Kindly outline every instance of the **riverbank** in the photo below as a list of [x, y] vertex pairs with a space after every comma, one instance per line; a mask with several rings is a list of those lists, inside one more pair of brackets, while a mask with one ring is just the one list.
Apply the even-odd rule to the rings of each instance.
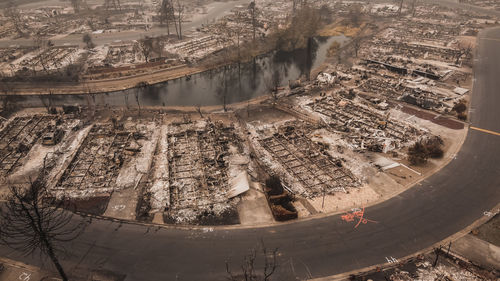
[[[181, 66], [168, 72], [159, 72], [136, 78], [122, 78], [118, 81], [112, 80], [82, 84], [62, 84], [56, 91], [54, 87], [43, 89], [47, 92], [30, 89], [20, 89], [20, 94], [4, 96], [3, 100], [13, 106], [28, 107], [55, 107], [67, 105], [79, 105], [85, 107], [109, 106], [113, 107], [156, 106], [198, 106], [225, 105], [241, 102], [245, 102], [260, 96], [269, 94], [276, 84], [271, 79], [278, 70], [280, 75], [279, 85], [287, 86], [289, 81], [293, 81], [312, 73], [321, 66], [325, 59], [328, 47], [335, 41], [343, 44], [348, 41], [344, 35], [327, 38], [316, 38], [310, 49], [298, 49], [291, 51], [276, 51], [256, 58], [246, 63], [234, 64], [213, 69], [207, 64], [199, 67]], [[139, 89], [130, 89], [139, 85]]]
[[[86, 79], [81, 81], [69, 82], [4, 82], [2, 88], [0, 88], [0, 96], [67, 95], [103, 94], [132, 89], [144, 84], [149, 85], [153, 85], [163, 83], [181, 78], [187, 78], [188, 81], [190, 76], [209, 71], [214, 71], [228, 66], [239, 65], [234, 59], [220, 61], [215, 54], [215, 60], [208, 57], [195, 65], [184, 64], [168, 68], [162, 68], [152, 67], [143, 72], [132, 75], [122, 76], [114, 78], [96, 79]], [[252, 59], [247, 58], [239, 64], [247, 64], [271, 53], [281, 51], [269, 49], [266, 43], [262, 43], [256, 46], [251, 55]], [[338, 22], [337, 22], [328, 26], [328, 30], [335, 26], [336, 33], [328, 36], [321, 36], [323, 29], [319, 34], [319, 38], [338, 38], [342, 44], [346, 38], [343, 34], [338, 32], [338, 30], [347, 30]], [[357, 33], [365, 29], [364, 25], [359, 29], [348, 31], [349, 36], [353, 36]], [[285, 51], [291, 55], [295, 53], [300, 53], [303, 49], [297, 49], [290, 51]], [[318, 67], [311, 69], [310, 73], [315, 73], [314, 70], [320, 69]], [[324, 55], [325, 54], [321, 54], [322, 60]], [[234, 53], [234, 49], [229, 52]]]
[[[17, 96], [46, 95], [71, 95], [100, 94], [126, 90], [135, 88], [139, 85], [153, 85], [181, 78], [185, 78], [208, 71], [216, 70], [220, 68], [237, 64], [233, 61], [226, 63], [222, 63], [210, 65], [203, 63], [194, 66], [190, 66], [185, 64], [169, 68], [146, 72], [130, 76], [126, 76], [109, 79], [87, 80], [76, 82], [48, 82], [44, 83], [12, 82], [5, 83], [3, 91], [0, 90], [0, 96], [12, 95]], [[265, 55], [264, 53], [256, 56], [256, 58]]]
[[[8, 83], [10, 95], [47, 95], [51, 94], [64, 95], [74, 95], [91, 93], [96, 94], [105, 93], [129, 89], [136, 87], [140, 83], [145, 83], [151, 85], [168, 81], [207, 71], [212, 68], [201, 66], [192, 67], [185, 65], [175, 67], [147, 73], [131, 76], [100, 80], [93, 80], [70, 83], [66, 82], [56, 83], [38, 83], [34, 85], [31, 83]], [[7, 95], [4, 93], [0, 93], [0, 95]]]

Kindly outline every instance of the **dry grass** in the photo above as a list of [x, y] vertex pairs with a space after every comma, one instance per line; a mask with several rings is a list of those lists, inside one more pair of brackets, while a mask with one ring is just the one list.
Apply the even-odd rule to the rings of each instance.
[[353, 37], [359, 34], [359, 33], [365, 25], [363, 22], [360, 26], [356, 27], [348, 25], [345, 25], [341, 23], [337, 22], [336, 22], [325, 26], [325, 27], [318, 31], [318, 35], [327, 37], [332, 36], [338, 36], [342, 34], [348, 37]]

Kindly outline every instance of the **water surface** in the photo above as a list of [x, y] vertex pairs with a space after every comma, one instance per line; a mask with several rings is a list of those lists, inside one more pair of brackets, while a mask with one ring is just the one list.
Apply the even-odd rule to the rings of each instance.
[[[308, 75], [312, 69], [319, 67], [325, 60], [328, 47], [335, 41], [343, 43], [348, 39], [343, 35], [332, 37], [314, 38], [307, 48], [294, 50], [289, 52], [277, 51], [259, 57], [248, 63], [232, 65], [181, 78], [145, 87], [92, 95], [54, 95], [50, 97], [52, 104], [56, 106], [69, 105], [80, 105], [85, 106], [90, 104], [115, 106], [136, 107], [138, 102], [141, 106], [205, 106], [237, 103], [268, 94], [275, 85], [277, 80], [283, 85], [287, 85], [289, 80], [295, 80], [304, 75]], [[30, 96], [23, 96], [15, 99], [25, 107], [34, 106], [41, 106], [48, 103], [48, 97]]]

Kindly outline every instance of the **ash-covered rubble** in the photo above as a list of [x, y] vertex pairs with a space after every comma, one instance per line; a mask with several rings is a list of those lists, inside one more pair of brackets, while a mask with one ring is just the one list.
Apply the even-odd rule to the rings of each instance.
[[436, 13], [422, 8], [415, 16], [406, 16], [402, 19], [396, 19], [389, 22], [383, 29], [359, 43], [353, 65], [348, 67], [339, 65], [326, 70], [317, 77], [317, 83], [323, 86], [335, 87], [339, 85], [343, 88], [389, 101], [401, 101], [416, 106], [443, 114], [453, 114], [455, 104], [462, 102], [465, 94], [470, 90], [469, 86], [471, 82], [473, 41], [469, 35], [476, 34], [481, 25], [469, 16], [438, 9]]
[[304, 123], [301, 121], [290, 121], [283, 124], [278, 124], [275, 126], [251, 128], [248, 130], [253, 133], [252, 143], [259, 157], [259, 161], [267, 167], [272, 173], [280, 178], [284, 187], [293, 194], [306, 198], [312, 198], [337, 192], [347, 192], [350, 188], [355, 188], [359, 186], [359, 180], [354, 176], [350, 170], [343, 166], [342, 160], [334, 157], [327, 152], [327, 148], [323, 144], [312, 141], [310, 136], [317, 128], [316, 126]]
[[[145, 196], [145, 203], [150, 205], [150, 213], [163, 213], [164, 221], [168, 223], [223, 224], [239, 223], [236, 207], [238, 200], [235, 196], [242, 190], [235, 190], [234, 180], [242, 173], [246, 174], [246, 167], [248, 159], [234, 125], [226, 125], [219, 121], [208, 120], [194, 121], [186, 120], [179, 123], [173, 123], [163, 126], [152, 171], [153, 178], [150, 183]], [[241, 180], [246, 181], [246, 176]]]
[[376, 104], [359, 97], [348, 99], [349, 95], [344, 90], [344, 95], [338, 92], [331, 92], [308, 103], [304, 108], [314, 114], [319, 115], [326, 125], [328, 130], [341, 135], [347, 142], [352, 150], [357, 151], [369, 150], [369, 151], [386, 153], [390, 151], [406, 147], [413, 143], [419, 138], [427, 133], [410, 125], [402, 121], [391, 118], [388, 112], [377, 109], [377, 107], [386, 109], [389, 104], [381, 102]]
[[[166, 51], [177, 55], [186, 61], [193, 62], [204, 58], [211, 54], [215, 54], [223, 49], [233, 46], [238, 48], [246, 42], [252, 41], [254, 34], [254, 25], [255, 27], [255, 38], [260, 39], [268, 33], [269, 27], [280, 19], [272, 17], [267, 17], [264, 9], [260, 6], [254, 6], [253, 10], [250, 6], [240, 6], [231, 10], [229, 14], [212, 23], [203, 24], [202, 27], [198, 28], [190, 38], [174, 44], [170, 44], [165, 47]], [[273, 11], [273, 15], [277, 12]]]
[[126, 181], [124, 175], [122, 175], [122, 168], [127, 167], [141, 150], [143, 146], [151, 140], [151, 131], [146, 128], [142, 131], [136, 130], [127, 130], [116, 123], [102, 123], [92, 125], [85, 136], [81, 136], [81, 143], [76, 144], [77, 148], [71, 156], [69, 161], [61, 167], [63, 172], [54, 176], [54, 184], [50, 188], [52, 193], [59, 198], [86, 198], [94, 196], [109, 196], [113, 191], [126, 185], [117, 182], [117, 178], [121, 178], [121, 181]]
[[460, 2], [474, 5], [485, 8], [492, 9], [499, 11], [500, 11], [500, 2], [499, 2], [496, 0], [460, 0]]
[[42, 138], [47, 133], [56, 131], [62, 121], [58, 116], [50, 115], [35, 115], [31, 116], [19, 116], [7, 121], [0, 133], [0, 174], [4, 179], [9, 175], [13, 173], [15, 169], [23, 165], [26, 157], [34, 146], [38, 143], [40, 143]]

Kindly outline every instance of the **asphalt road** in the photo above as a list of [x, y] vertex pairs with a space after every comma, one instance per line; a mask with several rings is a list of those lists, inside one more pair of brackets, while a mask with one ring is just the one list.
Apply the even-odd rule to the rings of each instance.
[[[365, 210], [365, 217], [376, 222], [361, 224], [356, 229], [354, 223], [343, 222], [339, 215], [256, 229], [227, 229], [210, 228], [194, 230], [148, 228], [135, 225], [127, 225], [95, 220], [81, 237], [68, 246], [68, 256], [64, 258], [63, 264], [72, 271], [87, 268], [102, 268], [127, 274], [127, 280], [222, 280], [227, 276], [224, 262], [229, 261], [235, 272], [243, 263], [243, 257], [254, 248], [259, 249], [259, 240], [263, 240], [269, 249], [277, 247], [279, 251], [279, 268], [272, 280], [290, 280], [326, 276], [386, 262], [386, 257], [400, 258], [425, 248], [461, 230], [483, 216], [484, 211], [491, 209], [500, 201], [500, 136], [471, 129], [461, 150], [453, 161], [439, 172], [426, 180], [394, 198]], [[475, 83], [472, 103], [471, 122], [473, 126], [500, 133], [500, 91], [500, 28], [481, 32], [475, 71]], [[38, 265], [40, 260], [30, 257], [21, 257], [1, 247], [0, 255]]]
[[[127, 274], [127, 280], [223, 280], [227, 277], [225, 264], [228, 260], [235, 273], [243, 263], [243, 257], [254, 248], [259, 249], [259, 240], [263, 240], [269, 249], [277, 247], [279, 251], [279, 267], [272, 280], [292, 280], [326, 276], [386, 262], [386, 258], [400, 258], [425, 248], [461, 230], [483, 216], [484, 211], [491, 209], [500, 202], [500, 136], [471, 129], [461, 150], [452, 162], [436, 174], [396, 197], [365, 210], [365, 217], [376, 222], [369, 222], [356, 228], [354, 224], [342, 221], [339, 215], [256, 229], [200, 229], [196, 230], [147, 228], [135, 225], [120, 225], [111, 222], [94, 220], [83, 235], [67, 246], [68, 253], [62, 264], [71, 271], [101, 268]], [[480, 32], [475, 71], [475, 82], [470, 115], [472, 126], [496, 132], [500, 132], [500, 40], [500, 28]], [[0, 248], [0, 255], [37, 265], [41, 264], [38, 257], [23, 257], [5, 248]]]

